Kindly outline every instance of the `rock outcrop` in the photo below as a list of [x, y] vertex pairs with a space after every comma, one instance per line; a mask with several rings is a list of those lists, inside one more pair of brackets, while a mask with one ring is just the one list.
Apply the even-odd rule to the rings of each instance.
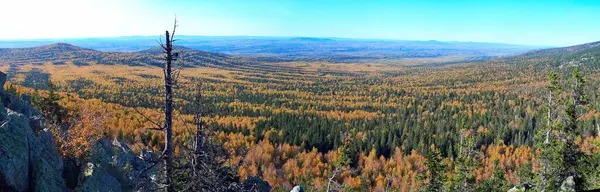
[[575, 192], [575, 180], [573, 176], [569, 176], [562, 182], [560, 188], [557, 190], [560, 192]]
[[39, 143], [39, 150], [33, 150], [40, 153], [36, 155], [40, 158], [33, 160], [33, 168], [34, 180], [33, 185], [36, 191], [64, 191], [66, 187], [64, 180], [62, 177], [64, 166], [62, 159], [60, 155], [56, 149], [54, 141], [54, 137], [48, 132], [43, 132], [39, 134], [40, 138]]
[[[118, 139], [109, 140], [105, 138], [98, 141], [92, 148], [90, 155], [89, 162], [98, 166], [105, 170], [108, 174], [108, 176], [115, 178], [120, 184], [124, 191], [129, 191], [146, 187], [155, 188], [155, 186], [139, 186], [140, 182], [138, 178], [144, 169], [147, 171], [144, 174], [150, 178], [157, 178], [159, 166], [154, 167], [153, 169], [148, 170], [145, 169], [153, 165], [151, 164], [159, 159], [152, 151], [142, 150], [141, 155], [136, 155], [129, 147], [128, 145]], [[143, 183], [145, 185], [152, 185], [154, 180]]]
[[34, 136], [32, 131], [25, 125], [23, 116], [11, 111], [7, 115], [6, 108], [0, 108], [0, 119], [3, 119], [0, 128], [0, 141], [2, 141], [2, 145], [0, 145], [0, 186], [4, 190], [24, 191], [29, 189], [30, 167], [29, 159], [30, 157], [30, 141]]
[[303, 190], [302, 186], [298, 185], [294, 187], [293, 188], [290, 192], [304, 192], [304, 188]]
[[121, 192], [121, 186], [119, 182], [102, 168], [92, 163], [87, 163], [87, 164], [80, 178], [82, 179], [80, 186], [77, 187], [76, 191], [81, 192], [95, 192], [99, 191], [110, 192]]
[[[129, 191], [134, 188], [133, 184], [137, 175], [149, 165], [145, 160], [158, 158], [151, 152], [145, 152], [139, 157], [131, 151], [126, 144], [116, 140], [103, 139], [96, 143], [86, 161], [76, 160], [70, 160], [65, 164], [56, 147], [53, 135], [42, 127], [43, 118], [41, 113], [16, 96], [4, 90], [3, 86], [6, 81], [6, 75], [0, 72], [0, 191], [38, 191], [42, 192], [81, 191]], [[30, 98], [28, 95], [24, 95], [24, 99]]]
[[507, 192], [524, 192], [525, 190], [521, 188], [519, 188], [516, 186], [514, 186], [514, 187], [508, 190]]
[[63, 163], [54, 143], [53, 137], [50, 133], [40, 129], [41, 128], [42, 118], [40, 112], [27, 104], [16, 96], [5, 91], [3, 88], [6, 81], [6, 74], [0, 72], [0, 177], [0, 191], [67, 191], [67, 188], [62, 178], [63, 168]]

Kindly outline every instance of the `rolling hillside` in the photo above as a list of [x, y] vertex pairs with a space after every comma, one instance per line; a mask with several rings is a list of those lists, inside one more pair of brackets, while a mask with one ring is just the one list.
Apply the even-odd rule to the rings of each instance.
[[[76, 65], [103, 64], [109, 65], [116, 64], [120, 64], [134, 66], [159, 66], [163, 65], [161, 62], [162, 57], [161, 52], [158, 48], [153, 48], [137, 52], [105, 52], [94, 50], [84, 48], [64, 43], [57, 43], [49, 45], [28, 48], [0, 49], [0, 63], [17, 65], [28, 64], [41, 64], [48, 62], [58, 65], [64, 64], [70, 62]], [[180, 61], [184, 62], [184, 66], [212, 66], [219, 67], [240, 65], [244, 65], [250, 62], [239, 57], [235, 57], [224, 54], [193, 50], [188, 48], [178, 46], [174, 51], [182, 52]]]
[[540, 65], [563, 68], [570, 66], [583, 66], [591, 68], [596, 68], [600, 67], [600, 41], [578, 45], [559, 48], [545, 49], [532, 51], [512, 57], [506, 58], [501, 62], [508, 62], [520, 64], [526, 63], [527, 64], [534, 64], [540, 66]]
[[577, 45], [566, 47], [557, 48], [545, 49], [530, 51], [523, 54], [521, 55], [524, 56], [546, 56], [561, 55], [565, 54], [574, 53], [585, 51], [590, 49], [599, 47], [600, 45], [600, 41], [596, 41], [598, 42], [592, 42], [584, 44]]

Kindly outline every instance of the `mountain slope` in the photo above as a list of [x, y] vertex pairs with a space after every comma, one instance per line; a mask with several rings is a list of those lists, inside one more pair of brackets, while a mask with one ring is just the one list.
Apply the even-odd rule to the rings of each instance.
[[[103, 52], [79, 47], [64, 43], [58, 43], [49, 45], [28, 48], [0, 49], [0, 64], [41, 64], [47, 62], [51, 62], [55, 64], [63, 64], [67, 62], [71, 62], [76, 65], [87, 65], [91, 63], [100, 64], [121, 64], [135, 66], [142, 66], [146, 65], [155, 66], [163, 66], [161, 50], [154, 48], [139, 52]], [[193, 50], [188, 48], [180, 47], [176, 47], [176, 50], [182, 50], [181, 58], [185, 66], [219, 66], [242, 65], [248, 62], [240, 58], [231, 56], [224, 54]]]
[[594, 42], [578, 45], [559, 48], [545, 49], [532, 51], [518, 55], [494, 61], [495, 62], [501, 62], [521, 65], [525, 64], [526, 65], [559, 67], [561, 68], [571, 66], [583, 66], [591, 68], [600, 68], [600, 41], [598, 42]]
[[0, 62], [9, 62], [17, 64], [28, 63], [36, 63], [48, 61], [63, 61], [73, 59], [71, 58], [97, 56], [102, 52], [89, 49], [87, 49], [63, 43], [57, 43], [55, 44], [29, 48], [1, 49], [0, 50]]
[[594, 42], [578, 45], [566, 47], [557, 48], [545, 49], [530, 51], [523, 54], [520, 56], [546, 56], [557, 55], [575, 53], [592, 49], [592, 48], [596, 48], [600, 46], [600, 41], [596, 41], [598, 42]]

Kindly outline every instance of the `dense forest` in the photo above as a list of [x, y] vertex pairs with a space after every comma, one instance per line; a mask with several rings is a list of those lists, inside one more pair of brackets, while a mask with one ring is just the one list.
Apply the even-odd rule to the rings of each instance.
[[[530, 52], [523, 55], [469, 63], [448, 63], [437, 65], [399, 66], [382, 64], [330, 62], [261, 62], [255, 58], [244, 58], [179, 48], [185, 58], [179, 76], [179, 86], [175, 90], [175, 152], [179, 154], [193, 137], [193, 131], [186, 124], [194, 121], [193, 113], [199, 108], [193, 104], [198, 83], [202, 94], [201, 108], [212, 140], [224, 146], [230, 156], [225, 162], [236, 170], [242, 180], [254, 175], [264, 179], [277, 191], [287, 191], [299, 184], [309, 191], [325, 191], [330, 187], [338, 191], [506, 191], [512, 188], [554, 191], [567, 186], [572, 180], [577, 190], [600, 189], [600, 124], [599, 82], [600, 46], [587, 44], [580, 47]], [[159, 53], [152, 49], [134, 53], [108, 53], [84, 49], [64, 44], [57, 44], [40, 48], [0, 50], [0, 61], [11, 82], [6, 89], [18, 94], [31, 94], [39, 102], [56, 103], [55, 108], [40, 110], [55, 123], [70, 126], [68, 140], [59, 144], [62, 155], [73, 158], [85, 158], [90, 143], [103, 137], [118, 138], [132, 145], [132, 150], [138, 153], [146, 149], [161, 151], [165, 135], [146, 129], [153, 125], [145, 118], [159, 119], [164, 99]]]

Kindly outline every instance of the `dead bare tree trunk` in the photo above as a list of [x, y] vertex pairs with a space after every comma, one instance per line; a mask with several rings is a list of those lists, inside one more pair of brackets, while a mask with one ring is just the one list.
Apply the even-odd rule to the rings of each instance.
[[172, 104], [173, 100], [172, 83], [172, 43], [170, 38], [169, 31], [166, 31], [166, 47], [165, 51], [167, 56], [166, 57], [167, 62], [164, 67], [165, 91], [165, 106], [164, 110], [165, 116], [165, 123], [164, 127], [165, 131], [165, 153], [163, 157], [165, 169], [165, 191], [169, 192], [173, 191], [172, 180], [171, 178], [172, 174], [172, 153], [173, 149], [172, 132], [172, 116], [173, 108]]
[[202, 119], [201, 106], [201, 100], [202, 96], [201, 93], [200, 86], [197, 86], [197, 90], [196, 97], [194, 103], [195, 106], [197, 111], [196, 112], [194, 116], [194, 122], [196, 129], [195, 137], [194, 142], [194, 146], [193, 169], [193, 173], [196, 178], [201, 175], [198, 172], [198, 167], [201, 162], [200, 163], [200, 158], [202, 158], [202, 156], [206, 155], [205, 151], [204, 134], [202, 128], [203, 130], [204, 123]]
[[147, 128], [148, 130], [163, 131], [165, 132], [165, 142], [163, 151], [157, 161], [140, 172], [137, 177], [140, 178], [148, 171], [159, 164], [161, 159], [164, 164], [164, 170], [163, 172], [164, 182], [159, 184], [160, 188], [167, 192], [173, 192], [175, 187], [173, 184], [174, 169], [173, 171], [173, 151], [174, 147], [173, 134], [173, 87], [176, 86], [180, 71], [176, 69], [174, 71], [172, 63], [176, 60], [179, 55], [178, 53], [173, 53], [173, 45], [172, 43], [176, 41], [174, 38], [177, 26], [177, 19], [175, 19], [172, 34], [165, 30], [165, 38], [166, 42], [162, 42], [162, 39], [157, 40], [166, 55], [165, 58], [166, 62], [163, 67], [165, 92], [165, 98], [164, 113], [165, 117], [163, 126], [158, 122], [153, 121], [152, 119], [135, 109], [135, 111], [156, 127]]
[[548, 129], [545, 136], [545, 144], [549, 144], [550, 130], [552, 129], [551, 122], [552, 115], [551, 111], [552, 101], [552, 90], [550, 90], [549, 93], [548, 101], [548, 105], [547, 122]]
[[390, 191], [388, 190], [392, 181], [392, 179], [386, 177], [386, 187], [384, 191], [386, 192]]
[[337, 168], [335, 169], [333, 174], [329, 179], [328, 181], [327, 192], [331, 192], [331, 185], [334, 181], [335, 183], [334, 179], [336, 175], [337, 175], [339, 171], [339, 167], [335, 167]]
[[171, 35], [168, 30], [165, 33], [166, 45], [162, 44], [161, 45], [166, 55], [166, 62], [163, 69], [164, 71], [165, 93], [165, 105], [164, 109], [165, 117], [165, 123], [163, 128], [165, 132], [165, 147], [163, 155], [163, 158], [165, 169], [164, 168], [165, 184], [164, 191], [169, 192], [174, 191], [172, 180], [173, 166], [172, 168], [173, 148], [173, 137], [172, 132], [173, 126], [172, 122], [173, 122], [172, 116], [173, 110], [173, 92], [174, 80], [172, 66], [172, 61], [177, 59], [173, 57], [173, 48], [172, 44], [174, 41], [175, 30], [177, 26], [177, 20], [175, 20], [174, 28]]

